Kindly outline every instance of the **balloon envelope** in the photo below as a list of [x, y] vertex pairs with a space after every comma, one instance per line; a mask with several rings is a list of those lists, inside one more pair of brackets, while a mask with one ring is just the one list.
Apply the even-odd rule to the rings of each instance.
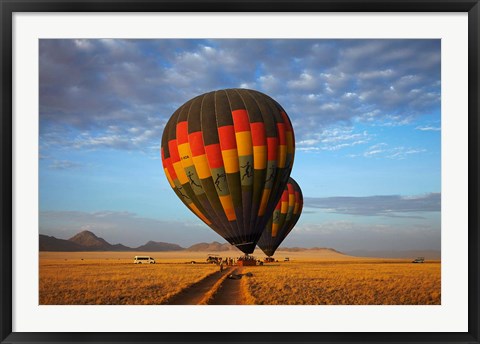
[[188, 101], [173, 113], [164, 130], [161, 147], [162, 162], [166, 176], [173, 190], [186, 206], [222, 237], [245, 253], [252, 253], [260, 237], [280, 198], [290, 175], [294, 157], [294, 135], [291, 123], [285, 111], [275, 100], [260, 92], [244, 89], [226, 89], [203, 94]]
[[303, 206], [303, 197], [302, 192], [299, 186], [293, 178], [289, 178], [288, 183], [283, 192], [281, 199], [278, 203], [272, 216], [268, 222], [266, 227], [262, 235], [257, 244], [267, 256], [273, 256], [276, 250], [290, 232], [294, 227], [300, 217]]

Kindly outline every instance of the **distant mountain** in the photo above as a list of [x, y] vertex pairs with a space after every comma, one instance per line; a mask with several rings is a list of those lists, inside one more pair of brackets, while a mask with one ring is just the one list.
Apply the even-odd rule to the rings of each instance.
[[362, 257], [385, 258], [397, 258], [414, 259], [417, 257], [424, 257], [426, 259], [441, 260], [441, 252], [436, 250], [411, 250], [395, 251], [379, 250], [375, 251], [359, 250], [355, 250], [346, 252], [346, 254], [353, 256]]
[[68, 240], [86, 248], [90, 248], [96, 251], [110, 251], [114, 246], [110, 244], [102, 238], [97, 237], [95, 234], [89, 231], [82, 231], [74, 236]]
[[[236, 247], [227, 243], [221, 243], [216, 241], [209, 243], [204, 242], [195, 244], [185, 249], [178, 244], [162, 242], [149, 241], [145, 244], [135, 248], [128, 247], [122, 244], [116, 244], [112, 245], [102, 238], [98, 237], [92, 231], [83, 231], [66, 240], [57, 238], [41, 234], [39, 236], [39, 251], [61, 251], [65, 252], [84, 251], [135, 251], [154, 252], [177, 251], [206, 252], [224, 252], [241, 253]], [[295, 247], [279, 247], [277, 251], [290, 252], [301, 252], [306, 251], [332, 255], [333, 254], [347, 255], [361, 257], [386, 258], [398, 258], [413, 259], [417, 257], [424, 257], [427, 259], [441, 259], [440, 251], [430, 250], [388, 251], [375, 251], [357, 250], [345, 252], [340, 252], [332, 248], [327, 248], [315, 247], [311, 248]]]
[[231, 245], [228, 243], [220, 243], [215, 241], [211, 243], [201, 243], [195, 244], [191, 246], [186, 249], [188, 251], [202, 251], [207, 252], [228, 251], [232, 251], [239, 252], [239, 251], [236, 247]]
[[126, 246], [122, 244], [113, 244], [115, 245], [110, 245], [110, 249], [107, 250], [109, 251], [132, 251], [135, 249]]
[[39, 239], [39, 250], [42, 251], [85, 251], [85, 247], [82, 246], [74, 242], [68, 240], [58, 239], [54, 237], [40, 234]]
[[39, 251], [62, 251], [66, 252], [83, 251], [159, 251], [176, 251], [183, 250], [185, 249], [176, 244], [150, 241], [144, 245], [136, 248], [132, 248], [121, 244], [116, 244], [112, 245], [102, 238], [96, 236], [93, 232], [87, 231], [83, 231], [66, 240], [55, 238], [56, 237], [39, 234]]
[[279, 251], [292, 252], [314, 251], [329, 251], [340, 254], [344, 254], [344, 253], [339, 251], [332, 248], [313, 247], [313, 248], [294, 247], [288, 248], [290, 247], [279, 247], [277, 250]]
[[185, 250], [184, 248], [176, 244], [161, 242], [150, 241], [145, 244], [136, 248], [135, 250], [138, 251], [159, 252], [166, 251], [178, 251]]

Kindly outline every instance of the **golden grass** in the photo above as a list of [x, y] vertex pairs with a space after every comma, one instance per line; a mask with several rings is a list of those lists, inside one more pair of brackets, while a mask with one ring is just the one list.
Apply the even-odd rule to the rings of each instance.
[[440, 261], [421, 264], [413, 264], [409, 261], [391, 260], [356, 259], [339, 261], [294, 261], [286, 263], [274, 263], [265, 265], [261, 267], [244, 267], [244, 273], [252, 272], [253, 276], [243, 281], [244, 288], [249, 295], [248, 304], [267, 305], [433, 305], [441, 303]]
[[[98, 258], [99, 254], [82, 253], [81, 256], [90, 258], [81, 258], [75, 253], [41, 253], [40, 265], [39, 303], [43, 305], [53, 304], [60, 305], [86, 305], [90, 304], [123, 305], [161, 304], [183, 289], [218, 270], [216, 266], [204, 264], [182, 264], [178, 263], [143, 265], [135, 265], [132, 258]], [[108, 256], [108, 253], [103, 252], [104, 257]], [[129, 257], [136, 255], [129, 253]]]
[[[440, 262], [429, 262], [422, 264], [414, 264], [404, 260], [350, 257], [326, 251], [304, 252], [280, 252], [275, 255], [280, 262], [253, 267], [244, 267], [242, 273], [252, 272], [253, 276], [241, 280], [245, 302], [249, 304], [268, 305], [298, 305], [302, 304], [321, 305], [368, 305], [381, 304], [402, 305], [441, 304], [440, 268]], [[199, 263], [205, 262], [208, 252], [68, 252], [40, 252], [40, 285], [39, 296], [40, 304], [75, 304], [79, 305], [88, 304], [160, 304], [190, 285], [217, 271], [218, 266], [203, 264], [187, 264], [193, 260]], [[136, 255], [149, 255], [156, 259], [157, 265], [135, 265], [132, 258]], [[235, 252], [216, 252], [223, 257], [234, 257], [240, 255]], [[291, 262], [283, 262], [284, 257], [290, 257]], [[206, 295], [205, 303], [214, 294]], [[256, 252], [257, 258], [262, 258], [263, 254]]]

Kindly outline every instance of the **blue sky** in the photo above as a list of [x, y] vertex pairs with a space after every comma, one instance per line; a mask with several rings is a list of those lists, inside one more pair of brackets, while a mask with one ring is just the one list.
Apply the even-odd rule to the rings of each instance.
[[174, 111], [193, 96], [217, 89], [238, 87], [256, 89], [273, 97], [285, 108], [292, 122], [296, 138], [296, 153], [292, 176], [302, 188], [305, 199], [304, 211], [295, 229], [284, 242], [285, 246], [309, 246], [332, 247], [341, 250], [365, 250], [440, 249], [441, 137], [441, 115], [440, 40], [111, 40], [104, 40], [41, 40], [39, 55], [40, 79], [40, 164], [39, 173], [40, 195], [40, 233], [66, 239], [81, 230], [88, 229], [110, 242], [137, 246], [149, 240], [172, 242], [187, 246], [200, 241], [224, 241], [187, 210], [176, 197], [165, 178], [159, 154], [160, 142], [164, 125]]

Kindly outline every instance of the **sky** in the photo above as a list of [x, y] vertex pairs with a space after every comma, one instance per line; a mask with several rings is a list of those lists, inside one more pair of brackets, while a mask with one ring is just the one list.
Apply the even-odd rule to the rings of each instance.
[[108, 241], [136, 247], [150, 240], [176, 243], [186, 247], [198, 242], [225, 241], [196, 217], [180, 202], [170, 187], [163, 171], [159, 149], [164, 126], [175, 110], [194, 96], [214, 90], [229, 88], [249, 88], [268, 94], [282, 105], [292, 121], [296, 143], [295, 160], [291, 176], [300, 184], [305, 200], [302, 217], [281, 246], [330, 247], [340, 250], [403, 250], [440, 249], [441, 217], [441, 49], [440, 40], [243, 40], [218, 40], [164, 39], [159, 40], [81, 39], [41, 39], [39, 46], [40, 87], [39, 92], [40, 120], [39, 145], [39, 233], [67, 239], [82, 230], [89, 230]]

